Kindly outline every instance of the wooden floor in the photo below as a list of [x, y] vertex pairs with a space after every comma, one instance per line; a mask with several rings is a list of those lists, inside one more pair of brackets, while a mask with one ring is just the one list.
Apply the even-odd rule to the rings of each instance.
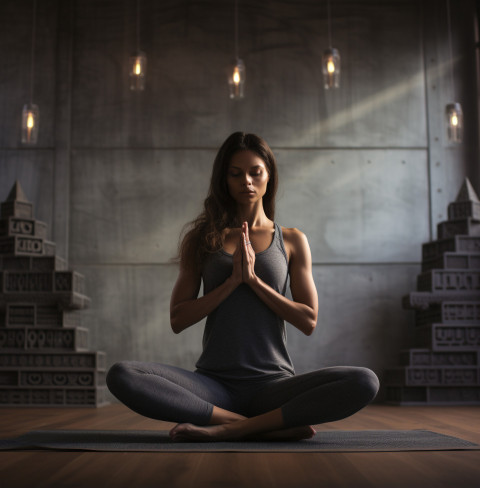
[[[226, 488], [241, 487], [258, 488], [269, 487], [282, 488], [323, 487], [440, 488], [444, 487], [459, 488], [471, 487], [480, 488], [480, 451], [387, 452], [383, 453], [147, 453], [31, 452], [0, 452], [0, 488], [35, 487], [159, 487]], [[480, 407], [399, 407], [374, 404], [353, 416], [338, 422], [319, 426], [318, 430], [407, 429], [426, 429], [463, 438], [480, 444]], [[173, 425], [144, 418], [118, 404], [96, 409], [0, 409], [0, 438], [12, 437], [31, 430], [46, 429], [101, 429], [164, 430]]]

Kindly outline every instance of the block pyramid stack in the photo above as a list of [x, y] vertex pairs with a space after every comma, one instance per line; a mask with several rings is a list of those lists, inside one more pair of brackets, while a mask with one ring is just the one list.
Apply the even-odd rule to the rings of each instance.
[[480, 201], [467, 178], [456, 199], [448, 208], [448, 220], [437, 224], [438, 240], [423, 244], [422, 255], [422, 272], [417, 279], [417, 290], [402, 299], [404, 308], [416, 310], [415, 322], [417, 347], [401, 352], [401, 367], [387, 371], [386, 386], [387, 401], [397, 404], [413, 405], [418, 404], [441, 405], [480, 405]]
[[78, 310], [87, 307], [90, 301], [84, 294], [84, 278], [80, 273], [68, 270], [66, 262], [55, 255], [55, 244], [46, 240], [46, 224], [33, 219], [33, 206], [27, 199], [18, 182], [16, 182], [7, 199], [0, 207], [0, 406], [51, 406], [60, 407], [99, 406], [105, 403], [106, 392], [105, 381], [105, 353], [88, 351], [88, 330], [81, 327], [81, 319]]

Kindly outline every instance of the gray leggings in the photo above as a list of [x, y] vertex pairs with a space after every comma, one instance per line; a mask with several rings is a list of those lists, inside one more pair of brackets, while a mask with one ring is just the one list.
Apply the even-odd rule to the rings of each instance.
[[226, 381], [217, 379], [198, 372], [191, 372], [172, 366], [156, 363], [146, 363], [131, 361], [123, 361], [113, 365], [107, 374], [107, 384], [110, 390], [118, 399], [135, 412], [154, 419], [180, 423], [187, 422], [199, 425], [208, 425], [214, 406], [246, 416], [251, 417], [279, 408], [282, 410], [285, 427], [312, 425], [339, 420], [355, 413], [373, 400], [379, 388], [378, 378], [370, 369], [355, 367], [330, 367], [304, 374], [277, 379], [261, 380], [242, 380]]

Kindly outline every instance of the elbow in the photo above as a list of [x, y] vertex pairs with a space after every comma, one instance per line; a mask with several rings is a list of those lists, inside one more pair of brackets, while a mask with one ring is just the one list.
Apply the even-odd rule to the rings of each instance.
[[182, 307], [175, 307], [170, 310], [170, 323], [172, 331], [176, 334], [178, 334], [189, 327], [195, 323], [188, 314], [188, 310]]
[[172, 331], [176, 334], [179, 334], [183, 329], [178, 319], [178, 314], [177, 314], [172, 311], [170, 314], [170, 323]]
[[170, 323], [172, 331], [176, 334], [178, 334], [185, 330], [187, 328], [194, 324], [188, 322], [187, 318], [181, 316], [179, 317], [177, 313], [171, 313], [170, 318]]
[[311, 336], [316, 328], [318, 313], [317, 307], [303, 304], [301, 310], [301, 314], [297, 315], [297, 320], [296, 325], [294, 322], [290, 322], [297, 327], [301, 332], [307, 336]]
[[316, 327], [316, 321], [309, 321], [305, 326], [304, 330], [303, 331], [306, 336], [311, 336], [313, 333]]
[[174, 321], [171, 318], [170, 323], [172, 331], [176, 334], [177, 334], [181, 331], [178, 328], [178, 324]]
[[317, 313], [315, 313], [312, 309], [312, 314], [309, 316], [305, 322], [304, 326], [303, 331], [306, 336], [311, 336], [313, 333], [316, 327], [317, 323]]

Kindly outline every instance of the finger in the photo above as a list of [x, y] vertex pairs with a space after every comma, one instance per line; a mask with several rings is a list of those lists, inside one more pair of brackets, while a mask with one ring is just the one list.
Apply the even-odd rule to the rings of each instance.
[[246, 237], [246, 241], [248, 242], [250, 241], [249, 234], [248, 222], [245, 222], [244, 225], [244, 232]]
[[242, 248], [244, 257], [243, 259], [244, 265], [248, 266], [252, 261], [251, 246], [251, 244], [247, 244], [247, 242], [246, 237], [243, 242]]

